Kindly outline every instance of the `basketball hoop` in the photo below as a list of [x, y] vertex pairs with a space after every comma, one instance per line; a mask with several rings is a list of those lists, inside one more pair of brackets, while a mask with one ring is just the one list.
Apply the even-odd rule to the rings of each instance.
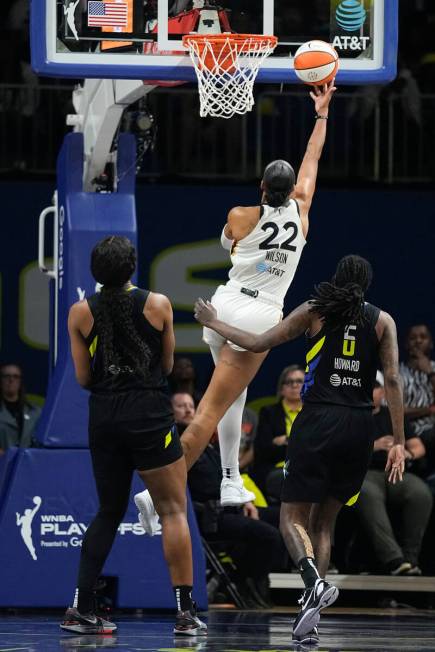
[[273, 36], [223, 33], [218, 35], [202, 34], [191, 34], [183, 36], [183, 45], [189, 49], [198, 79], [198, 87], [200, 99], [200, 117], [210, 116], [215, 117], [230, 118], [236, 113], [242, 115], [251, 110], [254, 104], [253, 87], [259, 69], [264, 59], [272, 53], [277, 44], [277, 38]]

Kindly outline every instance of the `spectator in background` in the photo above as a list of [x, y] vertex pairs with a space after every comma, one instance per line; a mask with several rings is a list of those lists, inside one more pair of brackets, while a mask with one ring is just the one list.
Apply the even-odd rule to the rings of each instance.
[[172, 405], [174, 412], [174, 417], [180, 436], [185, 429], [191, 422], [195, 414], [195, 405], [192, 396], [186, 392], [175, 392], [172, 397]]
[[280, 500], [280, 489], [282, 481], [282, 470], [286, 456], [288, 438], [290, 435], [293, 423], [302, 408], [300, 395], [304, 379], [304, 369], [298, 365], [290, 365], [284, 369], [279, 377], [277, 389], [278, 403], [263, 407], [260, 412], [256, 438], [254, 445], [254, 478], [262, 491], [269, 497]]
[[433, 347], [433, 341], [431, 333], [427, 325], [423, 324], [418, 324], [411, 327], [408, 332], [406, 341], [407, 361], [400, 364], [400, 372], [403, 379], [405, 414], [412, 424], [415, 434], [421, 438], [426, 448], [429, 466], [429, 470], [435, 470], [435, 361], [431, 359]]
[[4, 453], [8, 448], [13, 446], [22, 447], [30, 447], [32, 444], [33, 435], [37, 421], [40, 415], [40, 408], [33, 405], [26, 400], [22, 370], [17, 364], [5, 364], [0, 367], [0, 453]]
[[201, 400], [203, 392], [198, 391], [196, 373], [192, 360], [187, 357], [180, 357], [175, 359], [172, 373], [169, 378], [169, 382], [172, 394], [179, 393], [186, 393], [192, 396], [196, 407]]
[[[385, 470], [388, 452], [394, 444], [390, 415], [387, 407], [382, 405], [385, 395], [383, 387], [377, 381], [373, 393], [374, 411], [374, 454], [357, 503], [358, 515], [374, 549], [375, 555], [384, 572], [394, 575], [421, 575], [419, 564], [419, 556], [423, 539], [430, 516], [433, 502], [430, 490], [424, 481], [411, 472], [404, 474], [403, 481], [395, 484], [389, 483]], [[412, 463], [425, 457], [425, 448], [420, 438], [415, 436], [408, 420], [405, 420], [406, 454], [408, 462], [408, 470], [412, 470]], [[391, 519], [393, 512], [400, 518], [400, 543]]]

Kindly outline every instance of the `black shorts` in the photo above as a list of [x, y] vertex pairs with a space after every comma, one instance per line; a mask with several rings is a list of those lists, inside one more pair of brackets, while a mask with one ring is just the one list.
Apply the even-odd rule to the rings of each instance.
[[333, 497], [344, 504], [357, 495], [361, 488], [372, 455], [374, 435], [372, 409], [362, 408], [351, 408], [343, 406], [305, 403], [303, 409], [295, 419], [289, 439], [282, 492], [282, 502], [309, 502], [318, 503], [329, 497]]
[[149, 415], [149, 396], [145, 397], [142, 392], [129, 392], [124, 394], [102, 395], [91, 395], [89, 405], [89, 446], [93, 459], [97, 457], [117, 457], [133, 469], [144, 471], [168, 465], [182, 457], [183, 453], [177, 429], [174, 423], [172, 413], [159, 410], [161, 417], [161, 422], [158, 426], [154, 415]]

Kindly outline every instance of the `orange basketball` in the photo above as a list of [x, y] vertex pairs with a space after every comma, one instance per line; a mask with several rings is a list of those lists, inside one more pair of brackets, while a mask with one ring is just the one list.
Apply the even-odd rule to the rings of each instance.
[[339, 58], [335, 49], [326, 42], [318, 40], [313, 40], [303, 44], [297, 51], [294, 58], [294, 68], [297, 76], [306, 84], [316, 86], [329, 82], [336, 75], [339, 64]]

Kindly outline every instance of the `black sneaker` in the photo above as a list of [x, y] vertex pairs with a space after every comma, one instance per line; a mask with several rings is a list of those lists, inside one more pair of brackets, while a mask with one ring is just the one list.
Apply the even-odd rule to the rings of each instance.
[[319, 638], [318, 629], [316, 626], [314, 629], [304, 635], [296, 636], [293, 633], [292, 642], [294, 643], [304, 645], [317, 645], [319, 642]]
[[60, 628], [66, 631], [78, 634], [92, 634], [96, 635], [107, 634], [112, 634], [117, 630], [117, 626], [114, 623], [95, 615], [94, 613], [80, 614], [76, 608], [68, 608], [60, 625]]
[[186, 636], [207, 636], [207, 625], [198, 618], [195, 607], [193, 605], [193, 609], [188, 611], [178, 611], [176, 617], [176, 622], [173, 631], [175, 635]]
[[337, 588], [324, 580], [318, 579], [312, 589], [306, 589], [302, 597], [298, 602], [302, 605], [301, 610], [296, 619], [293, 626], [293, 634], [298, 637], [303, 636], [314, 630], [317, 626], [320, 619], [320, 611], [335, 602], [338, 597], [339, 592]]

